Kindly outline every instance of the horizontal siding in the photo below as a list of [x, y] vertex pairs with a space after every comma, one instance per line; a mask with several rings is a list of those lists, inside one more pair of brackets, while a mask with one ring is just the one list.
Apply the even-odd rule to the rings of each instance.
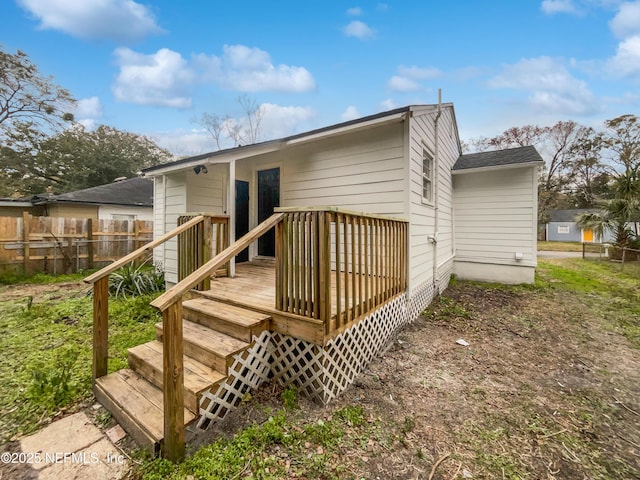
[[[456, 260], [517, 265], [525, 264], [530, 265], [535, 262], [535, 223], [536, 209], [533, 182], [534, 168], [520, 168], [479, 173], [472, 173], [454, 176], [454, 183]], [[524, 258], [521, 262], [514, 259], [517, 252], [523, 253]]]
[[422, 202], [422, 160], [424, 147], [435, 156], [435, 131], [434, 124], [437, 112], [414, 116], [410, 121], [409, 178], [409, 196], [411, 216], [410, 243], [410, 276], [412, 288], [428, 281], [433, 281], [433, 272], [434, 248], [438, 248], [436, 261], [438, 265], [444, 264], [451, 258], [453, 251], [453, 210], [451, 168], [459, 156], [458, 141], [454, 123], [453, 110], [445, 107], [439, 119], [437, 173], [435, 193], [438, 197], [438, 223], [437, 230], [438, 242], [436, 246], [427, 239], [436, 233], [435, 206]]
[[281, 179], [283, 206], [332, 206], [369, 213], [402, 216], [407, 217], [404, 211], [403, 131], [402, 124], [394, 124], [379, 127], [366, 131], [320, 141], [287, 150], [284, 160], [284, 171]]

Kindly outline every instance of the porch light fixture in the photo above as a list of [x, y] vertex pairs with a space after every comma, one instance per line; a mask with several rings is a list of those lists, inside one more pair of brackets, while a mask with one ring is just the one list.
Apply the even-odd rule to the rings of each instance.
[[208, 170], [206, 166], [204, 165], [198, 165], [193, 168], [195, 174], [197, 175], [201, 173], [206, 174], [208, 173]]

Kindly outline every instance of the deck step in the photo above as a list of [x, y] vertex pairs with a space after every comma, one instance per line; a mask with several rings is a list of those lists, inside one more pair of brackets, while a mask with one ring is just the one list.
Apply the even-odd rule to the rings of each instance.
[[233, 306], [200, 296], [183, 302], [183, 315], [185, 319], [199, 324], [246, 342], [251, 342], [253, 335], [258, 336], [263, 331], [269, 328], [271, 317], [270, 315], [253, 311], [244, 308]]
[[[184, 373], [184, 404], [191, 411], [197, 414], [199, 410], [199, 403], [201, 394], [216, 384], [226, 379], [225, 375], [186, 355], [183, 357]], [[158, 341], [153, 341], [128, 349], [129, 366], [156, 386], [162, 389], [163, 381], [163, 345]]]
[[[158, 454], [164, 435], [163, 404], [163, 392], [131, 369], [124, 369], [96, 379], [94, 392], [97, 399], [114, 417], [141, 447], [147, 449], [153, 454]], [[184, 412], [185, 425], [190, 424], [196, 416], [185, 407]]]
[[[239, 353], [248, 348], [250, 344], [237, 339], [225, 334], [213, 330], [207, 327], [187, 320], [183, 320], [183, 336], [184, 354], [212, 368], [225, 375], [227, 374], [227, 367], [231, 364], [231, 359], [235, 354]], [[161, 342], [163, 329], [162, 322], [156, 325], [156, 334], [157, 340]]]

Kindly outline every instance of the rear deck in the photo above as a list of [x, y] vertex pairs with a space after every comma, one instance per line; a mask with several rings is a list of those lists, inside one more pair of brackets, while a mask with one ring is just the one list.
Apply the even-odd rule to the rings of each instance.
[[[299, 209], [281, 209], [234, 243], [229, 242], [229, 221], [225, 215], [184, 214], [175, 229], [84, 280], [93, 284], [94, 318], [93, 378], [95, 395], [142, 445], [175, 461], [184, 457], [185, 426], [194, 421], [203, 426], [223, 417], [239, 403], [246, 392], [272, 377], [284, 384], [295, 384], [309, 396], [327, 402], [344, 389], [406, 320], [407, 255], [408, 229], [404, 220], [344, 211], [330, 207]], [[162, 312], [162, 323], [156, 324], [156, 340], [129, 350], [129, 368], [108, 374], [108, 277], [114, 270], [177, 236], [179, 282], [153, 301], [152, 305]], [[260, 257], [234, 266], [229, 262], [240, 252], [275, 227], [275, 258]]]
[[[363, 294], [364, 291], [374, 291], [374, 285], [378, 280], [377, 276], [331, 271], [331, 314], [328, 331], [332, 334], [327, 335], [323, 320], [315, 319], [278, 309], [276, 303], [276, 260], [271, 257], [257, 257], [250, 261], [236, 264], [234, 277], [213, 277], [210, 282], [210, 289], [200, 292], [199, 295], [224, 303], [270, 315], [272, 319], [271, 330], [293, 336], [299, 339], [322, 345], [364, 317], [367, 311]], [[347, 315], [345, 308], [349, 303], [349, 298], [353, 298], [355, 305]], [[337, 286], [342, 285], [339, 302]], [[338, 306], [342, 307], [338, 317]], [[336, 281], [339, 275], [340, 281]]]

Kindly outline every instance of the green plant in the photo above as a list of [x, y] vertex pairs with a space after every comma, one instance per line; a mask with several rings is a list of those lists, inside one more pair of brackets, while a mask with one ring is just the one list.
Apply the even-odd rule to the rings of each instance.
[[80, 353], [78, 349], [74, 347], [67, 347], [57, 353], [52, 364], [42, 361], [36, 366], [32, 372], [32, 382], [28, 390], [28, 395], [51, 408], [56, 408], [66, 404], [75, 397], [78, 385], [72, 381], [73, 369], [78, 359]]
[[298, 405], [298, 393], [296, 387], [291, 385], [285, 389], [281, 395], [281, 399], [285, 408], [289, 410], [297, 409]]
[[112, 273], [109, 279], [109, 291], [112, 296], [125, 298], [144, 295], [157, 292], [164, 290], [164, 274], [158, 269], [149, 266], [144, 263], [138, 266], [131, 263]]

